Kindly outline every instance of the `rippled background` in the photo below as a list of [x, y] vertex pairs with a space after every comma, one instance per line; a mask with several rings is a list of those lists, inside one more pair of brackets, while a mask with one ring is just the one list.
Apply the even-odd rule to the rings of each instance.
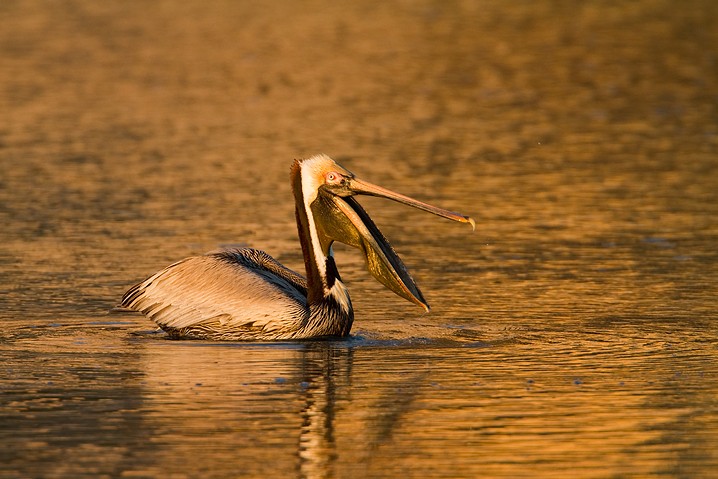
[[[527, 1], [201, 2], [4, 1], [0, 5], [0, 469], [2, 477], [712, 477], [718, 468], [718, 55], [718, 3], [708, 0], [608, 2]], [[225, 245], [248, 245], [266, 250], [288, 266], [303, 270], [287, 176], [291, 160], [324, 151], [366, 180], [475, 217], [478, 231], [372, 197], [361, 201], [406, 262], [433, 308], [430, 314], [385, 290], [364, 271], [362, 258], [350, 248], [337, 247], [337, 260], [357, 311], [353, 336], [346, 341], [254, 344], [170, 341], [143, 316], [107, 314], [129, 286], [173, 261]]]

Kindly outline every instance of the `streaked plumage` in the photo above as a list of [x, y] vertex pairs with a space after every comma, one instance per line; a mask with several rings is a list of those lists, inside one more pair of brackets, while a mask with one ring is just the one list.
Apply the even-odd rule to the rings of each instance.
[[146, 314], [173, 338], [228, 340], [280, 340], [348, 336], [352, 325], [353, 311], [349, 295], [338, 274], [331, 247], [335, 240], [361, 249], [366, 257], [368, 270], [379, 281], [397, 294], [428, 309], [426, 302], [402, 262], [373, 222], [353, 197], [359, 193], [390, 198], [456, 221], [474, 223], [470, 218], [431, 206], [362, 181], [323, 154], [294, 162], [291, 171], [292, 188], [295, 198], [297, 224], [306, 267], [306, 278], [283, 266], [263, 251], [249, 248], [228, 249], [187, 258], [171, 265], [129, 289], [122, 298], [120, 306]]

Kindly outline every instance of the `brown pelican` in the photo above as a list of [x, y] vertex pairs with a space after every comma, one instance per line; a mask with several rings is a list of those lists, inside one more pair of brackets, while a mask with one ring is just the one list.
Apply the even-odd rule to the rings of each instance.
[[347, 289], [341, 281], [333, 256], [332, 243], [338, 241], [360, 249], [365, 256], [368, 270], [379, 281], [398, 295], [429, 310], [427, 303], [399, 257], [354, 196], [360, 194], [388, 198], [449, 219], [474, 225], [472, 218], [430, 205], [361, 180], [325, 155], [317, 155], [308, 159], [296, 160], [291, 168], [291, 184], [295, 200], [296, 221], [306, 269], [306, 278], [282, 265], [263, 251], [249, 248], [225, 249], [187, 258], [171, 265], [129, 289], [122, 298], [120, 307], [144, 313], [173, 338], [223, 340], [281, 340], [348, 336], [354, 315]]

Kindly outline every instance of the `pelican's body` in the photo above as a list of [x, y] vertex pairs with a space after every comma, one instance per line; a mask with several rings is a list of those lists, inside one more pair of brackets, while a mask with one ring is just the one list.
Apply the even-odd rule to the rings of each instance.
[[457, 221], [474, 223], [470, 218], [431, 206], [362, 181], [323, 154], [295, 162], [291, 171], [292, 188], [295, 198], [297, 223], [306, 269], [305, 277], [283, 266], [266, 253], [250, 248], [228, 249], [188, 258], [171, 265], [128, 290], [122, 298], [121, 307], [143, 312], [173, 337], [182, 338], [222, 340], [281, 340], [347, 336], [351, 329], [354, 315], [348, 291], [341, 281], [334, 261], [331, 245], [336, 240], [357, 247], [365, 254], [369, 271], [381, 282], [397, 294], [428, 309], [428, 305], [398, 256], [353, 196], [359, 194], [387, 197]]

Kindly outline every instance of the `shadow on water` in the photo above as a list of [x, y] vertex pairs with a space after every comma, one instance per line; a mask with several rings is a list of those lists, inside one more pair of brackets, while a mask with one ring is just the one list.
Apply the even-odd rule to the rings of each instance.
[[[298, 469], [300, 477], [341, 477], [340, 470], [347, 467], [344, 455], [346, 444], [344, 417], [354, 401], [362, 401], [362, 418], [355, 419], [352, 428], [354, 437], [363, 439], [351, 449], [364, 468], [370, 468], [373, 451], [389, 441], [402, 416], [411, 410], [426, 373], [411, 373], [401, 378], [392, 378], [382, 387], [369, 393], [357, 390], [353, 364], [356, 348], [360, 340], [267, 344], [226, 344], [166, 341], [156, 343], [162, 351], [145, 357], [143, 420], [154, 430], [165, 430], [171, 443], [167, 450], [155, 451], [154, 457], [162, 462], [160, 470], [167, 472], [172, 457], [198, 453], [207, 448], [227, 467], [224, 471], [215, 464], [211, 467], [215, 474], [232, 473], [239, 464], [252, 463], [245, 472], [257, 474]], [[273, 451], [277, 440], [296, 453], [279, 459]], [[183, 419], [181, 424], [173, 422], [179, 413]], [[210, 444], [205, 443], [208, 436], [213, 438]], [[277, 416], [285, 418], [278, 424]]]
[[473, 332], [470, 341], [437, 339], [374, 340], [357, 335], [347, 340], [276, 343], [218, 343], [170, 340], [146, 329], [144, 321], [83, 325], [55, 325], [14, 338], [3, 352], [5, 371], [15, 379], [3, 392], [2, 420], [13, 432], [14, 447], [3, 451], [4, 470], [23, 470], [29, 457], [38, 475], [74, 475], [88, 471], [154, 476], [168, 474], [226, 476], [240, 471], [250, 476], [274, 473], [304, 477], [384, 476], [404, 473], [410, 477], [438, 476], [461, 460], [463, 478], [486, 472], [499, 475], [519, 467], [550, 475], [570, 477], [581, 471], [590, 475], [606, 469], [655, 471], [656, 464], [666, 464], [668, 474], [714, 458], [710, 436], [695, 434], [695, 430], [711, 431], [716, 356], [700, 345], [705, 338], [674, 337], [670, 342], [662, 332], [635, 329], [618, 338], [600, 329], [579, 333], [567, 331], [515, 332], [516, 342], [477, 342]]

